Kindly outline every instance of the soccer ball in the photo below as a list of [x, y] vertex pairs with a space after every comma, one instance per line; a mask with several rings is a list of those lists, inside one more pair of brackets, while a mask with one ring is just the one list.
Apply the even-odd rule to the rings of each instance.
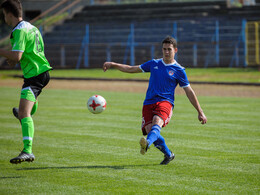
[[93, 96], [88, 99], [87, 106], [89, 111], [95, 114], [97, 114], [103, 112], [106, 108], [106, 101], [102, 96], [98, 95], [95, 95]]

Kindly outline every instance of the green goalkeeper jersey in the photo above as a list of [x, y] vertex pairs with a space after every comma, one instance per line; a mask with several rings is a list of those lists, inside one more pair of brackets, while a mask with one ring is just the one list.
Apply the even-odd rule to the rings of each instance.
[[29, 23], [30, 22], [22, 21], [13, 29], [10, 40], [11, 38], [12, 51], [18, 51], [23, 52], [22, 57], [20, 61], [21, 68], [23, 72], [24, 78], [29, 78], [37, 76], [42, 73], [52, 69], [52, 68], [46, 58], [44, 52], [44, 45], [43, 40], [41, 34], [37, 28]]

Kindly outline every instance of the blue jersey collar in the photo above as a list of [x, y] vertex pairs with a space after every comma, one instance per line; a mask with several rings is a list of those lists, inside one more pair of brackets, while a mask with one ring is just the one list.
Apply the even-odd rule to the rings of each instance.
[[164, 65], [166, 66], [170, 66], [176, 64], [177, 62], [175, 59], [174, 62], [170, 64], [166, 64], [163, 59], [163, 57], [161, 60]]

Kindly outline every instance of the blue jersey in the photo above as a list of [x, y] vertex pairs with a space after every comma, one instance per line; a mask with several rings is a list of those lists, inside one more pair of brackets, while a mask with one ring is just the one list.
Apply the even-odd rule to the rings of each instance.
[[180, 65], [175, 61], [175, 63], [171, 64], [165, 64], [163, 60], [163, 59], [156, 59], [149, 61], [141, 65], [140, 64], [140, 69], [144, 72], [150, 72], [149, 86], [148, 87], [145, 100], [144, 101], [144, 105], [154, 104], [154, 103], [162, 101], [169, 101], [173, 106], [174, 104], [174, 99], [175, 89], [178, 84], [183, 88], [189, 86], [189, 82], [186, 75], [185, 68]]

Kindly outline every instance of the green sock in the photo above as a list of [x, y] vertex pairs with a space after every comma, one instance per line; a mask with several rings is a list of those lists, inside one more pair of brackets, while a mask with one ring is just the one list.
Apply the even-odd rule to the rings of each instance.
[[31, 117], [27, 117], [22, 119], [21, 118], [22, 130], [23, 139], [24, 147], [23, 152], [30, 153], [32, 153], [32, 144], [34, 132], [34, 125], [33, 121]]
[[38, 102], [37, 99], [31, 111], [31, 115], [33, 115], [37, 110], [38, 106]]

